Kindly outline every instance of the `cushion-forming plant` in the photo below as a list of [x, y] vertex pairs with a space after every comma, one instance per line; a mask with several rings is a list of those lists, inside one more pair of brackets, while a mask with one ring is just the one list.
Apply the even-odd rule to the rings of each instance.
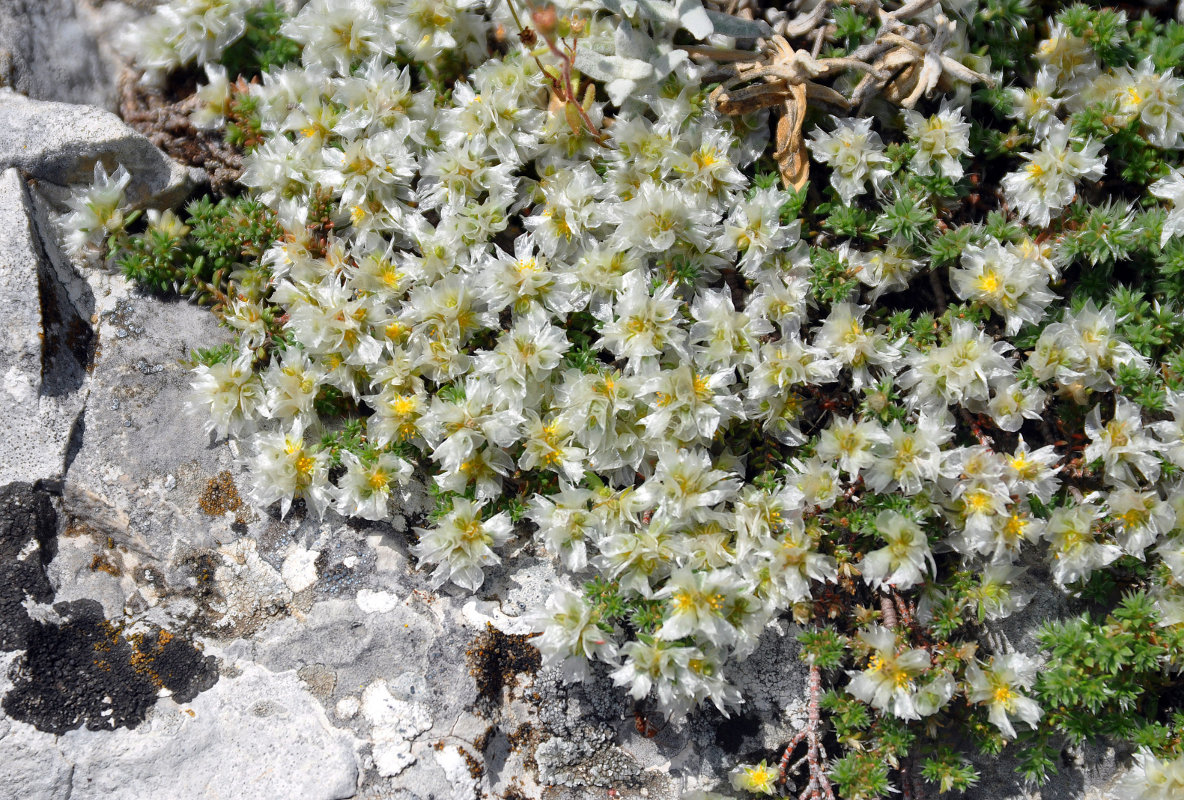
[[[966, 789], [978, 780], [972, 754], [1012, 758], [1028, 780], [1044, 780], [1062, 747], [1103, 735], [1137, 753], [1119, 788], [1127, 798], [1174, 798], [1184, 784], [1184, 719], [1169, 696], [1183, 659], [1184, 282], [1184, 81], [1172, 73], [1184, 54], [1184, 29], [1164, 7], [1135, 20], [1122, 11], [1060, 3], [1043, 19], [1026, 0], [803, 0], [772, 9], [757, 1], [312, 0], [283, 9], [254, 0], [172, 0], [132, 33], [142, 80], [128, 83], [124, 113], [174, 148], [187, 123], [223, 168], [241, 163], [241, 195], [139, 218], [121, 203], [126, 172], [101, 172], [64, 223], [76, 253], [107, 258], [147, 287], [177, 290], [212, 304], [235, 341], [194, 353], [194, 402], [246, 451], [257, 503], [386, 520], [421, 480], [436, 502], [412, 549], [436, 586], [477, 592], [511, 539], [533, 535], [564, 577], [537, 616], [542, 654], [575, 679], [602, 668], [637, 701], [652, 701], [675, 720], [707, 703], [728, 714], [744, 701], [728, 678], [775, 619], [795, 621], [809, 670], [807, 722], [779, 756], [736, 766], [729, 791], [856, 799]], [[996, 625], [1048, 589], [1084, 616], [1041, 627], [1038, 652], [1017, 652]], [[181, 98], [171, 76], [201, 69], [205, 84]]]

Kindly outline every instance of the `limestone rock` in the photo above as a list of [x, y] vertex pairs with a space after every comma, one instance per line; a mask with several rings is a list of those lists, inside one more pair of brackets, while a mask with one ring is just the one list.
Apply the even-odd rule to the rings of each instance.
[[187, 170], [170, 159], [145, 137], [125, 124], [114, 114], [96, 107], [33, 100], [9, 90], [0, 90], [0, 129], [6, 133], [0, 140], [0, 168], [17, 167], [26, 176], [59, 185], [88, 185], [93, 179], [95, 163], [102, 162], [109, 173], [122, 164], [133, 176], [127, 190], [128, 201], [135, 206], [170, 206], [183, 200], [192, 188]]
[[274, 674], [254, 664], [244, 664], [236, 677], [222, 679], [210, 690], [181, 705], [166, 700], [159, 704], [147, 730], [109, 732], [73, 731], [61, 737], [59, 747], [74, 764], [72, 800], [130, 800], [209, 797], [261, 800], [296, 798], [303, 800], [337, 800], [355, 796], [358, 768], [352, 737], [332, 727], [317, 700], [307, 691], [294, 672]]
[[8, 86], [23, 94], [40, 99], [97, 105], [109, 107], [114, 105], [115, 95], [109, 67], [103, 63], [98, 43], [88, 30], [88, 24], [76, 14], [75, 0], [0, 0], [0, 86]]
[[0, 176], [0, 316], [6, 323], [0, 327], [0, 397], [10, 411], [0, 432], [0, 486], [17, 480], [59, 479], [63, 473], [84, 397], [77, 392], [83, 383], [93, 336], [86, 314], [86, 298], [80, 298], [81, 310], [71, 301], [51, 262], [50, 250], [57, 250], [35, 218], [29, 190], [16, 169], [6, 169]]
[[0, 787], [20, 787], [18, 796], [30, 800], [66, 800], [70, 797], [72, 767], [53, 743], [53, 736], [37, 730], [29, 725], [0, 719]]

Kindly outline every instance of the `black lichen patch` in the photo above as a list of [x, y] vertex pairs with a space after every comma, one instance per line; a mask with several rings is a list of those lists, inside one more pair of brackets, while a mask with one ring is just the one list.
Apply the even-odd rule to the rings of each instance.
[[158, 629], [150, 632], [134, 634], [128, 637], [133, 649], [131, 663], [136, 672], [149, 681], [154, 687], [167, 689], [178, 702], [189, 702], [200, 692], [212, 687], [218, 676], [215, 657], [203, 655], [201, 650], [188, 641], [165, 630]]
[[57, 518], [49, 491], [41, 487], [23, 483], [12, 483], [0, 488], [0, 650], [7, 651], [25, 649], [34, 624], [23, 604], [27, 595], [39, 602], [49, 602], [53, 597], [53, 590], [44, 571], [56, 553], [56, 536]]
[[[129, 636], [105, 618], [100, 604], [90, 599], [54, 605], [59, 621], [33, 620], [23, 603], [29, 598], [39, 603], [51, 603], [54, 593], [45, 571], [56, 553], [57, 518], [50, 489], [41, 484], [12, 483], [0, 488], [0, 650], [25, 650], [14, 662], [9, 675], [14, 685], [0, 704], [8, 715], [55, 735], [85, 725], [92, 730], [134, 726], [141, 722], [163, 688], [185, 703], [217, 680], [216, 659], [204, 655], [191, 642], [156, 627]], [[91, 563], [94, 570], [119, 572], [103, 554]]]
[[726, 752], [732, 754], [738, 754], [741, 750], [747, 737], [755, 736], [758, 732], [760, 720], [755, 714], [741, 714], [720, 721], [716, 728], [716, 743]]
[[487, 623], [486, 630], [473, 641], [466, 653], [471, 673], [476, 680], [479, 696], [494, 702], [500, 702], [503, 687], [515, 685], [517, 675], [521, 673], [535, 674], [541, 665], [541, 654], [529, 641], [533, 636], [505, 634]]
[[11, 675], [15, 687], [3, 698], [3, 709], [9, 716], [32, 724], [40, 730], [60, 734], [85, 724], [91, 729], [134, 726], [142, 721], [156, 698], [156, 691], [149, 682], [137, 675], [131, 664], [132, 646], [120, 637], [103, 617], [101, 605], [92, 600], [80, 600], [54, 606], [64, 620], [61, 625], [35, 622], [26, 653], [14, 665]]
[[33, 622], [26, 652], [14, 663], [10, 676], [15, 686], [3, 698], [2, 708], [10, 716], [57, 735], [82, 726], [95, 730], [137, 726], [143, 720], [161, 688], [170, 689], [181, 702], [192, 699], [198, 692], [211, 687], [218, 676], [214, 657], [204, 656], [193, 645], [162, 630], [126, 636], [103, 617], [101, 605], [92, 599], [54, 605], [62, 623]]

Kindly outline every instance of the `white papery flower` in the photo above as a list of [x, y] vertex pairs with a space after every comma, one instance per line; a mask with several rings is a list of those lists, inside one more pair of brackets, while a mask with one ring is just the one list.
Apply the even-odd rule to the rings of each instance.
[[1021, 497], [1028, 495], [1034, 496], [1044, 503], [1048, 503], [1061, 484], [1058, 476], [1060, 456], [1052, 444], [1033, 451], [1021, 435], [1012, 455], [1004, 457], [1004, 475], [1013, 493]]
[[877, 535], [887, 543], [885, 547], [867, 553], [859, 566], [867, 584], [878, 588], [893, 587], [903, 590], [908, 589], [923, 581], [928, 567], [930, 571], [937, 571], [925, 532], [918, 524], [898, 512], [887, 510], [879, 513], [875, 520], [875, 530]]
[[494, 550], [513, 537], [509, 514], [502, 512], [483, 520], [482, 504], [459, 497], [453, 499], [453, 508], [431, 529], [415, 528], [420, 540], [411, 550], [421, 562], [437, 565], [431, 576], [431, 584], [436, 588], [449, 580], [470, 591], [476, 591], [484, 581], [483, 567], [501, 563]]
[[812, 598], [811, 581], [832, 582], [838, 579], [837, 564], [832, 557], [817, 552], [817, 543], [810, 536], [799, 518], [783, 523], [784, 532], [769, 537], [759, 551], [759, 569], [768, 573], [767, 585], [762, 587], [782, 607], [788, 607], [798, 602]]
[[588, 561], [587, 543], [591, 539], [598, 539], [602, 533], [599, 522], [588, 506], [596, 496], [592, 491], [580, 488], [561, 480], [559, 492], [548, 496], [537, 494], [532, 498], [532, 506], [528, 516], [537, 525], [547, 547], [570, 570], [578, 572], [586, 568]]
[[110, 176], [101, 161], [95, 161], [92, 185], [81, 193], [71, 195], [68, 201], [71, 211], [62, 224], [66, 234], [66, 244], [73, 253], [80, 254], [103, 241], [108, 234], [123, 230], [125, 223], [125, 190], [131, 180], [131, 176], [121, 163]]
[[1112, 418], [1103, 425], [1101, 418], [1101, 406], [1095, 406], [1086, 418], [1085, 432], [1090, 441], [1083, 454], [1087, 461], [1102, 459], [1104, 467], [1104, 476], [1109, 484], [1134, 484], [1137, 480], [1135, 471], [1146, 481], [1153, 482], [1158, 478], [1160, 471], [1159, 459], [1154, 455], [1155, 443], [1144, 431], [1140, 406], [1120, 396], [1115, 401], [1115, 410]]
[[[873, 300], [879, 298], [883, 293], [907, 288], [912, 277], [918, 272], [922, 265], [921, 261], [911, 257], [911, 248], [902, 240], [892, 240], [882, 250], [852, 251], [847, 254], [847, 258], [857, 268], [860, 281], [874, 290], [867, 296]], [[839, 247], [847, 247], [845, 243]]]
[[865, 327], [863, 316], [868, 307], [844, 302], [833, 305], [829, 315], [815, 334], [813, 345], [852, 370], [852, 387], [857, 391], [872, 381], [871, 366], [878, 366], [891, 368], [900, 358], [900, 350], [874, 328]]
[[224, 124], [231, 93], [231, 88], [225, 66], [209, 63], [204, 66], [208, 83], [197, 88], [195, 95], [198, 106], [191, 115], [194, 126], [203, 129], [216, 129]]
[[970, 701], [987, 707], [989, 720], [1009, 739], [1017, 736], [1011, 718], [1019, 719], [1034, 729], [1043, 713], [1038, 703], [1020, 692], [1031, 689], [1035, 681], [1040, 662], [1020, 652], [993, 656], [990, 664], [985, 670], [973, 661], [967, 666], [966, 676], [970, 691], [967, 696]]
[[706, 366], [731, 365], [740, 362], [750, 365], [756, 364], [761, 338], [773, 331], [773, 325], [767, 320], [744, 311], [736, 311], [730, 292], [705, 291], [698, 294], [691, 306], [691, 315], [696, 321], [690, 332], [692, 345], [699, 346], [696, 354], [698, 362]]
[[1180, 797], [1184, 797], [1184, 757], [1168, 758], [1159, 758], [1144, 749], [1134, 754], [1134, 765], [1122, 775], [1115, 787], [1116, 800], [1175, 800]]
[[617, 227], [614, 238], [620, 248], [635, 247], [654, 253], [666, 253], [677, 245], [694, 247], [701, 252], [707, 251], [711, 244], [704, 233], [715, 225], [716, 216], [710, 204], [701, 202], [696, 195], [680, 191], [669, 184], [647, 180], [637, 188], [633, 196], [614, 208], [614, 214]]
[[405, 486], [410, 482], [413, 469], [411, 463], [389, 452], [381, 453], [372, 458], [368, 457], [362, 458], [349, 451], [341, 456], [347, 472], [339, 479], [336, 495], [336, 509], [345, 516], [356, 516], [375, 521], [387, 520], [393, 510], [391, 506], [393, 488]]
[[1005, 431], [1016, 432], [1021, 428], [1025, 420], [1037, 420], [1041, 418], [1047, 401], [1047, 394], [1038, 387], [1027, 387], [1017, 381], [1001, 380], [995, 383], [992, 389], [992, 396], [987, 405], [987, 412], [998, 427]]
[[960, 159], [969, 153], [970, 144], [969, 137], [971, 125], [964, 118], [960, 109], [951, 107], [944, 102], [937, 113], [927, 117], [910, 109], [903, 110], [906, 132], [917, 149], [910, 163], [912, 169], [919, 175], [930, 175], [937, 172], [952, 180], [961, 178], [964, 170]]
[[979, 619], [1000, 620], [1008, 617], [1028, 603], [1031, 597], [1029, 593], [1018, 589], [1016, 585], [1024, 575], [1024, 569], [1008, 564], [992, 563], [985, 567], [979, 577], [978, 585], [971, 590], [970, 594], [976, 605]]
[[1122, 551], [1115, 545], [1099, 541], [1095, 523], [1101, 518], [1101, 511], [1094, 503], [1087, 500], [1073, 506], [1054, 509], [1042, 534], [1049, 544], [1052, 574], [1057, 583], [1064, 586], [1086, 577], [1095, 570], [1111, 563], [1122, 555]]
[[1175, 237], [1184, 237], [1184, 171], [1178, 168], [1173, 168], [1168, 175], [1153, 183], [1148, 187], [1148, 191], [1153, 195], [1169, 202], [1170, 207], [1161, 232], [1160, 245], [1165, 246], [1169, 240]]
[[1025, 89], [1017, 87], [1011, 87], [1006, 90], [1011, 102], [1012, 116], [1025, 124], [1039, 140], [1048, 135], [1054, 127], [1060, 124], [1057, 113], [1064, 100], [1057, 95], [1057, 86], [1054, 72], [1047, 67], [1042, 67], [1038, 72], [1032, 87]]
[[726, 618], [735, 596], [747, 590], [732, 571], [727, 569], [693, 572], [688, 569], [679, 569], [672, 573], [662, 591], [654, 596], [659, 599], [669, 599], [670, 613], [663, 621], [655, 635], [658, 639], [673, 641], [689, 636], [701, 637], [703, 641], [719, 646], [727, 646], [735, 641], [736, 631]]
[[[200, 65], [217, 60], [225, 49], [242, 35], [246, 27], [246, 15], [253, 5], [249, 0], [178, 0], [162, 6], [154, 15], [145, 21], [149, 33], [145, 33], [137, 26], [131, 35], [131, 42], [147, 46], [147, 64], [152, 70], [151, 82], [156, 82], [163, 78], [166, 70], [195, 61]], [[175, 61], [165, 57], [169, 50], [175, 53]], [[160, 44], [151, 42], [156, 36], [164, 39]]]
[[963, 250], [960, 268], [950, 270], [950, 281], [957, 295], [962, 299], [978, 301], [988, 306], [1005, 318], [1007, 335], [1016, 334], [1024, 323], [1036, 324], [1041, 321], [1055, 295], [1048, 290], [1048, 274], [1031, 262], [1018, 258], [1014, 252], [997, 241], [991, 240], [983, 247], [969, 246]]
[[930, 655], [925, 649], [901, 647], [896, 634], [888, 629], [877, 625], [859, 633], [858, 637], [871, 649], [868, 665], [863, 671], [847, 671], [851, 679], [846, 688], [847, 692], [878, 710], [889, 713], [901, 719], [920, 719], [922, 715], [916, 706], [917, 678], [930, 667]]
[[894, 420], [885, 431], [887, 439], [875, 448], [876, 459], [865, 476], [865, 481], [869, 488], [876, 492], [896, 490], [906, 495], [915, 495], [921, 492], [926, 483], [938, 480], [942, 461], [941, 446], [953, 438], [952, 419], [944, 412], [933, 415], [921, 413], [915, 426], [904, 427], [899, 420]]
[[600, 624], [599, 618], [580, 594], [560, 584], [548, 598], [543, 609], [531, 617], [536, 630], [541, 630], [542, 636], [536, 641], [545, 666], [560, 664], [569, 679], [580, 679], [590, 674], [590, 661], [597, 659], [612, 663], [616, 657], [616, 644]]
[[304, 422], [297, 417], [288, 430], [257, 433], [252, 442], [256, 454], [250, 459], [254, 483], [252, 498], [263, 507], [278, 501], [281, 505], [281, 516], [286, 516], [294, 499], [302, 497], [316, 513], [321, 515], [332, 499], [328, 479], [328, 454], [306, 442]]
[[304, 45], [302, 55], [304, 64], [319, 64], [334, 69], [338, 75], [349, 75], [349, 66], [379, 53], [394, 56], [394, 42], [382, 22], [378, 9], [369, 0], [311, 0], [295, 17], [286, 22], [280, 30], [284, 35]]
[[1138, 491], [1129, 487], [1119, 487], [1107, 494], [1106, 503], [1109, 514], [1116, 524], [1115, 537], [1124, 551], [1129, 555], [1142, 559], [1146, 548], [1155, 543], [1158, 538], [1169, 533], [1176, 525], [1176, 513], [1171, 504], [1162, 500], [1157, 491]]
[[798, 241], [800, 224], [796, 221], [788, 225], [782, 225], [780, 221], [780, 209], [788, 200], [787, 194], [779, 189], [770, 188], [757, 190], [752, 197], [735, 206], [723, 223], [723, 229], [716, 243], [724, 253], [740, 253], [738, 267], [742, 273], [749, 276], [755, 275], [767, 256], [773, 252], [785, 249]]
[[394, 0], [386, 17], [389, 27], [401, 49], [409, 53], [417, 61], [434, 62], [450, 51], [458, 51], [476, 61], [484, 57], [484, 46], [478, 43], [485, 41], [487, 24], [477, 12], [480, 0]]
[[493, 350], [478, 353], [473, 360], [474, 372], [501, 386], [508, 404], [516, 411], [521, 411], [524, 404], [534, 405], [544, 391], [543, 387], [551, 372], [559, 367], [563, 356], [571, 347], [562, 329], [552, 323], [552, 317], [537, 305], [518, 317], [511, 328], [500, 336]]
[[1179, 149], [1184, 130], [1184, 80], [1174, 77], [1171, 69], [1161, 71], [1155, 68], [1151, 57], [1147, 57], [1134, 67], [1123, 65], [1116, 66], [1108, 81], [1102, 82], [1112, 100], [1117, 102], [1119, 118], [1115, 124], [1124, 125], [1137, 118], [1142, 124], [1147, 140], [1156, 147], [1166, 149]]
[[850, 204], [856, 196], [865, 192], [868, 179], [877, 188], [892, 173], [885, 167], [890, 161], [884, 153], [884, 146], [879, 134], [871, 130], [873, 120], [869, 118], [838, 119], [834, 130], [828, 133], [817, 127], [811, 132], [808, 143], [812, 154], [815, 159], [831, 167], [831, 184], [837, 191], [843, 203]]
[[945, 344], [931, 348], [927, 351], [913, 350], [905, 357], [910, 369], [898, 377], [897, 382], [902, 388], [910, 389], [910, 402], [921, 407], [932, 407], [939, 404], [958, 404], [983, 407], [988, 399], [991, 384], [1000, 379], [1010, 379], [1013, 374], [1010, 360], [1005, 354], [1014, 348], [1005, 341], [994, 341], [976, 326], [966, 320], [954, 320], [951, 325], [951, 332]]
[[1056, 80], [1066, 93], [1071, 94], [1073, 89], [1088, 83], [1099, 71], [1096, 55], [1088, 42], [1084, 38], [1073, 34], [1063, 23], [1055, 22], [1050, 27], [1049, 36], [1038, 43], [1035, 55], [1037, 60]]
[[517, 464], [522, 470], [539, 469], [548, 470], [564, 476], [570, 481], [578, 481], [585, 471], [584, 461], [587, 451], [571, 444], [573, 432], [562, 417], [553, 417], [544, 421], [535, 411], [527, 408], [523, 431], [524, 435], [523, 452]]
[[187, 406], [192, 410], [203, 412], [207, 415], [206, 430], [214, 432], [219, 436], [240, 436], [252, 432], [266, 408], [266, 397], [264, 387], [252, 368], [252, 353], [243, 353], [231, 360], [222, 361], [211, 365], [198, 365], [193, 371], [193, 380], [191, 384], [194, 395]]
[[685, 446], [709, 442], [719, 430], [726, 428], [732, 419], [743, 416], [741, 400], [728, 391], [734, 380], [732, 369], [711, 373], [701, 372], [685, 364], [673, 369], [662, 369], [640, 384], [644, 394], [653, 396], [651, 411], [639, 420], [650, 443], [671, 442]]
[[1101, 153], [1102, 143], [1087, 139], [1080, 149], [1075, 148], [1067, 125], [1062, 124], [1053, 128], [1035, 152], [1021, 154], [1028, 163], [1020, 170], [1004, 175], [1002, 185], [1008, 202], [1029, 221], [1040, 226], [1048, 225], [1053, 214], [1058, 213], [1071, 202], [1076, 192], [1076, 182], [1083, 179], [1097, 181], [1104, 175], [1107, 156]]
[[667, 447], [660, 451], [655, 472], [637, 491], [638, 498], [647, 504], [656, 508], [656, 513], [673, 523], [694, 519], [702, 520], [706, 509], [734, 497], [742, 482], [732, 473], [724, 470], [714, 469], [710, 454], [704, 450], [686, 450]]
[[629, 694], [635, 701], [645, 698], [653, 691], [662, 707], [673, 707], [676, 703], [685, 706], [677, 680], [686, 672], [691, 659], [701, 654], [699, 649], [647, 637], [647, 639], [630, 641], [619, 649], [624, 658], [622, 665], [611, 674], [615, 686], [627, 686]]
[[651, 295], [644, 271], [635, 271], [625, 276], [622, 291], [618, 294], [609, 319], [605, 320], [597, 346], [607, 348], [620, 357], [626, 358], [630, 373], [641, 372], [669, 347], [684, 358], [689, 355], [686, 350], [684, 333], [678, 325], [681, 304], [675, 296], [676, 285], [672, 283], [664, 286], [655, 294]]
[[872, 466], [876, 462], [875, 448], [890, 444], [890, 439], [878, 423], [873, 420], [859, 420], [849, 417], [835, 417], [821, 433], [816, 450], [817, 455], [821, 458], [831, 460], [853, 480], [859, 476], [860, 472]]

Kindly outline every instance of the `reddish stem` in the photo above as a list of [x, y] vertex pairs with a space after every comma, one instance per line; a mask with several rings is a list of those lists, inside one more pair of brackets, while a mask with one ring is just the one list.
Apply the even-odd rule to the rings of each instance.
[[[784, 781], [790, 772], [796, 769], [803, 761], [807, 761], [809, 778], [807, 785], [799, 795], [800, 800], [835, 800], [835, 796], [823, 764], [826, 755], [822, 745], [822, 729], [820, 705], [821, 689], [821, 675], [819, 667], [811, 664], [808, 682], [808, 721], [806, 727], [795, 735], [787, 747], [779, 764], [780, 781]], [[789, 767], [789, 759], [798, 744], [806, 743], [806, 755], [793, 765]]]

